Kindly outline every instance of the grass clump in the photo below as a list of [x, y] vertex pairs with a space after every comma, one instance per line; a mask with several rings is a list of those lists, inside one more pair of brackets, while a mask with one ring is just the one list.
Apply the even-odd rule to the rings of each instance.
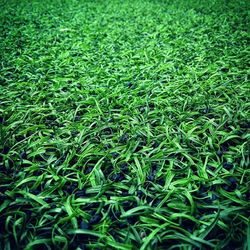
[[249, 228], [249, 86], [249, 34], [247, 28], [249, 24], [249, 1], [208, 1], [204, 2], [192, 0], [162, 1], [76, 1], [72, 0], [62, 1], [18, 1], [1, 1], [0, 28], [1, 39], [0, 100], [0, 249], [210, 249], [247, 249], [250, 243]]

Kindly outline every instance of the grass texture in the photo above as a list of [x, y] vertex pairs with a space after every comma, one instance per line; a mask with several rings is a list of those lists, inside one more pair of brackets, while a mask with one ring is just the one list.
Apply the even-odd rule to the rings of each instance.
[[128, 1], [39, 0], [6, 1], [0, 0], [0, 7], [0, 171], [0, 249], [8, 250], [17, 249], [117, 249], [121, 250], [176, 249], [186, 250], [197, 249], [250, 249], [250, 201], [249, 86], [249, 1], [211, 0], [204, 1], [192, 0], [146, 0]]

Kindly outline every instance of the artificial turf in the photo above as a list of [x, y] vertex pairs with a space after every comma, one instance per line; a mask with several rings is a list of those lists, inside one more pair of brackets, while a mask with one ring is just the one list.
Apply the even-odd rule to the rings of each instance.
[[249, 202], [250, 197], [249, 118], [249, 1], [211, 0], [204, 1], [192, 0], [146, 0], [128, 1], [38, 0], [6, 1], [0, 0], [0, 7], [0, 157], [0, 249], [12, 249], [146, 249], [250, 249]]

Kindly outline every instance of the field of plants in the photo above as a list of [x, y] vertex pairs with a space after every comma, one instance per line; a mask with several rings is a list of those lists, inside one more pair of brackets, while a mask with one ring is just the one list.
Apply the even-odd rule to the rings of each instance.
[[113, 249], [124, 250], [184, 250], [201, 249], [250, 250], [250, 83], [250, 73], [250, 2], [246, 0], [133, 0], [0, 0], [0, 249], [7, 250], [58, 249], [87, 250]]

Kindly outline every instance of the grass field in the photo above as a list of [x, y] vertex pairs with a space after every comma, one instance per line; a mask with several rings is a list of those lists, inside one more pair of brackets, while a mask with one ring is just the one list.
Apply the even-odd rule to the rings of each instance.
[[250, 248], [250, 156], [250, 127], [249, 40], [250, 2], [246, 0], [206, 0], [143, 0], [132, 1], [36, 0], [0, 0], [0, 216], [0, 249], [8, 250], [23, 249], [116, 249], [123, 250], [178, 249], [182, 250], [205, 249], [245, 250]]

